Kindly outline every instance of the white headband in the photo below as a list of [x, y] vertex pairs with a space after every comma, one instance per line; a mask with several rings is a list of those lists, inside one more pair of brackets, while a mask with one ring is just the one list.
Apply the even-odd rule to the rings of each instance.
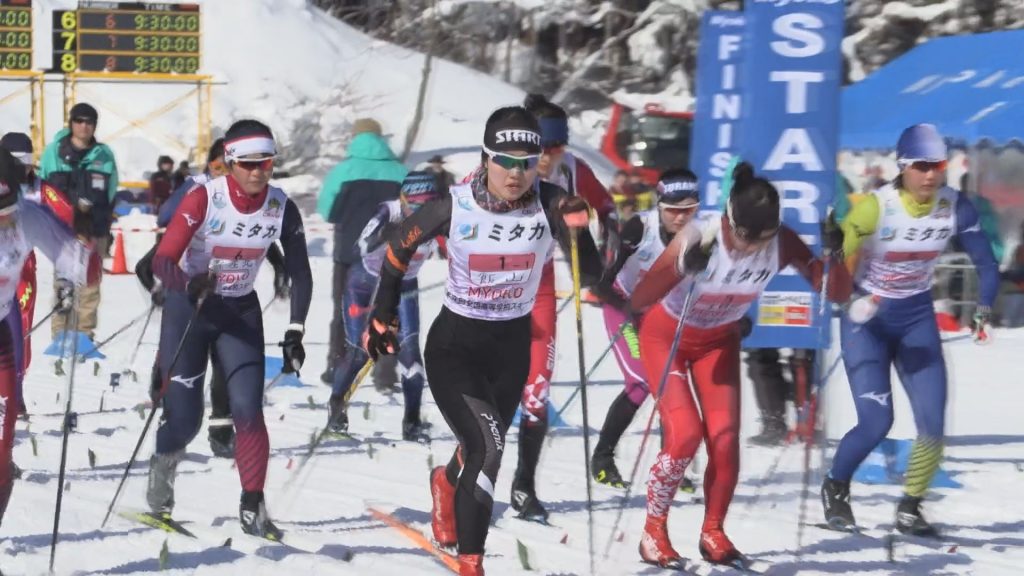
[[254, 136], [245, 136], [225, 143], [225, 161], [232, 162], [242, 159], [247, 156], [258, 154], [267, 157], [272, 157], [276, 156], [276, 149], [274, 140], [269, 137], [261, 135]]

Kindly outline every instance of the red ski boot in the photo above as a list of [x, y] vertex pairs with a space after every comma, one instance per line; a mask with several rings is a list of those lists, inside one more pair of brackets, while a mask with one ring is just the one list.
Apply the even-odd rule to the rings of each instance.
[[483, 554], [461, 554], [458, 556], [459, 564], [459, 576], [484, 576], [483, 563]]
[[666, 519], [654, 519], [648, 518], [644, 528], [639, 547], [640, 556], [644, 562], [665, 568], [680, 569], [684, 568], [682, 557], [674, 550], [668, 536]]
[[454, 508], [455, 487], [451, 485], [447, 479], [444, 466], [437, 466], [432, 471], [430, 477], [430, 486], [432, 498], [432, 513], [431, 524], [434, 540], [437, 545], [443, 547], [452, 547], [456, 545], [457, 538]]
[[703, 531], [700, 537], [699, 548], [702, 557], [707, 561], [713, 564], [727, 565], [742, 569], [747, 566], [748, 560], [739, 552], [721, 529], [717, 528]]

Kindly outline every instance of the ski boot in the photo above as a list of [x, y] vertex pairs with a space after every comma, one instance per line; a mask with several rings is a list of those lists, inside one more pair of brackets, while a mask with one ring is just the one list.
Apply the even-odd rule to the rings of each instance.
[[777, 447], [785, 444], [788, 436], [788, 430], [784, 420], [778, 418], [770, 417], [762, 419], [762, 430], [760, 434], [748, 438], [748, 443], [755, 446], [768, 447]]
[[680, 482], [678, 490], [687, 494], [696, 494], [696, 486], [694, 482], [691, 478], [684, 476]]
[[537, 497], [534, 487], [522, 481], [518, 477], [513, 481], [511, 496], [511, 506], [518, 513], [517, 517], [524, 520], [547, 524], [548, 518], [548, 513]]
[[454, 510], [455, 487], [450, 484], [446, 476], [446, 470], [444, 466], [436, 466], [430, 473], [430, 486], [432, 501], [431, 525], [434, 541], [440, 547], [448, 549], [457, 545], [457, 537]]
[[426, 430], [427, 426], [423, 424], [418, 416], [412, 418], [405, 416], [402, 422], [402, 434], [403, 440], [417, 442], [426, 443], [430, 443], [430, 437]]
[[826, 475], [821, 490], [821, 496], [826, 522], [829, 528], [842, 531], [851, 531], [856, 530], [856, 524], [850, 503], [850, 483], [837, 481]]
[[246, 492], [242, 493], [240, 508], [240, 521], [242, 530], [247, 534], [273, 541], [281, 541], [284, 532], [277, 528], [270, 519], [265, 506], [263, 492]]
[[347, 434], [349, 422], [343, 397], [332, 395], [329, 401], [329, 415], [327, 428], [330, 433], [343, 435]]
[[661, 567], [680, 570], [684, 569], [684, 560], [672, 547], [667, 530], [667, 518], [655, 519], [647, 518], [639, 546], [639, 553], [643, 562]]
[[458, 558], [459, 568], [459, 576], [484, 576], [483, 563], [483, 554], [459, 554]]
[[595, 453], [591, 462], [591, 470], [594, 480], [601, 484], [617, 488], [625, 489], [629, 485], [621, 475], [615, 463], [613, 453]]
[[155, 515], [169, 517], [174, 505], [174, 486], [177, 466], [184, 456], [184, 451], [181, 450], [167, 454], [155, 454], [151, 457], [146, 498], [148, 504]]
[[702, 531], [699, 544], [699, 553], [708, 563], [732, 566], [741, 569], [748, 563], [745, 557], [739, 552], [721, 528]]
[[934, 538], [938, 537], [939, 533], [923, 516], [920, 509], [922, 498], [904, 495], [898, 506], [896, 517], [896, 529], [903, 534], [914, 536]]
[[210, 424], [208, 427], [208, 437], [212, 453], [217, 457], [224, 458], [234, 458], [235, 452], [235, 436], [233, 424], [228, 423], [222, 424]]

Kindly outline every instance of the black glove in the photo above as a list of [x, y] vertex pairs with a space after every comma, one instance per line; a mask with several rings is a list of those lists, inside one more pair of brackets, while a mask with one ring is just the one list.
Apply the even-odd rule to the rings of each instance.
[[58, 313], [65, 314], [69, 313], [72, 309], [74, 304], [74, 287], [71, 281], [64, 279], [57, 279], [55, 283], [56, 295], [57, 300], [55, 307]]
[[836, 255], [841, 254], [843, 249], [844, 235], [842, 228], [835, 222], [835, 213], [831, 212], [828, 217], [821, 225], [821, 240], [823, 248], [832, 254]]
[[186, 290], [189, 298], [192, 303], [197, 303], [200, 299], [205, 297], [214, 287], [217, 279], [213, 273], [206, 273], [194, 276], [190, 279], [187, 285]]
[[372, 359], [376, 361], [380, 355], [398, 354], [399, 349], [399, 343], [397, 335], [399, 325], [397, 317], [392, 316], [390, 320], [379, 316], [384, 316], [375, 310], [371, 312], [366, 334], [364, 336], [364, 347]]
[[694, 275], [702, 273], [707, 267], [710, 261], [711, 253], [716, 243], [714, 241], [703, 247], [700, 243], [695, 243], [687, 248], [683, 258], [683, 272], [688, 275]]
[[283, 341], [279, 342], [279, 346], [281, 346], [284, 360], [282, 369], [282, 373], [298, 373], [304, 362], [306, 355], [302, 344], [303, 332], [296, 329], [290, 329], [285, 332]]
[[619, 310], [624, 311], [628, 310], [628, 303], [614, 287], [612, 283], [606, 280], [602, 280], [596, 284], [591, 288], [591, 292], [600, 299], [603, 303], [611, 306]]
[[273, 280], [275, 297], [279, 299], [288, 299], [290, 292], [290, 282], [288, 276], [283, 270], [279, 270], [275, 268], [274, 271], [274, 278]]

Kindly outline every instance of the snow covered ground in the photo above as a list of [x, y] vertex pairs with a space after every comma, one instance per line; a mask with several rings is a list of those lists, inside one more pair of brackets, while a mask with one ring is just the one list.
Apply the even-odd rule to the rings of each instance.
[[[144, 422], [134, 408], [146, 399], [146, 383], [155, 348], [158, 315], [148, 330], [135, 365], [140, 380], [109, 389], [109, 374], [125, 368], [141, 328], [130, 329], [106, 348], [107, 360], [79, 365], [74, 396], [79, 431], [70, 437], [68, 472], [56, 566], [57, 574], [136, 574], [161, 569], [161, 549], [166, 544], [165, 569], [180, 574], [445, 574], [445, 568], [398, 533], [371, 518], [366, 507], [376, 505], [428, 530], [430, 503], [426, 480], [429, 466], [447, 461], [455, 443], [427, 391], [424, 414], [434, 425], [429, 447], [400, 441], [401, 399], [381, 396], [370, 385], [357, 390], [350, 413], [353, 432], [368, 439], [363, 443], [329, 442], [321, 446], [300, 477], [290, 478], [313, 433], [325, 424], [328, 389], [317, 381], [324, 364], [329, 298], [330, 235], [312, 233], [309, 239], [316, 282], [306, 341], [308, 357], [300, 388], [279, 387], [270, 392], [266, 415], [273, 449], [266, 492], [271, 513], [292, 537], [322, 550], [319, 554], [299, 554], [269, 544], [258, 555], [220, 547], [215, 539], [192, 540], [141, 527], [116, 517], [102, 530], [103, 515]], [[1024, 435], [1019, 414], [1024, 397], [1014, 371], [1024, 331], [997, 331], [994, 344], [983, 348], [964, 340], [946, 345], [952, 383], [949, 417], [949, 446], [943, 467], [965, 488], [937, 490], [927, 501], [926, 512], [948, 534], [941, 547], [896, 541], [891, 562], [881, 542], [807, 528], [799, 556], [797, 542], [804, 454], [801, 446], [772, 449], [743, 448], [741, 479], [726, 528], [743, 551], [771, 565], [770, 574], [1015, 574], [1024, 560], [1024, 500], [1018, 497], [1024, 466]], [[496, 492], [495, 524], [488, 540], [487, 570], [491, 574], [523, 574], [517, 543], [522, 543], [534, 572], [545, 574], [587, 574], [588, 554], [580, 406], [577, 401], [564, 415], [570, 427], [555, 430], [542, 456], [538, 491], [552, 513], [552, 528], [515, 520], [508, 506], [511, 475], [515, 465], [516, 434], [513, 428]], [[18, 424], [15, 460], [26, 471], [16, 487], [0, 536], [0, 567], [5, 575], [46, 573], [61, 440], [59, 429], [67, 379], [54, 375], [54, 357], [41, 355], [50, 338], [46, 327], [33, 335], [34, 361], [24, 386], [32, 422]], [[221, 539], [237, 530], [238, 478], [231, 461], [211, 457], [204, 429], [190, 447], [189, 458], [179, 466], [176, 516]], [[623, 492], [598, 485], [594, 492], [595, 544], [600, 575], [653, 574], [661, 571], [640, 563], [636, 550], [644, 517], [642, 492], [631, 496], [617, 534], [611, 532]], [[99, 337], [104, 336], [146, 310], [146, 301], [133, 275], [104, 278]], [[572, 306], [561, 313], [553, 403], [560, 407], [575, 386], [577, 364]], [[859, 521], [871, 527], [891, 523], [899, 487], [854, 485], [854, 502]], [[680, 553], [694, 557], [703, 507], [680, 493], [671, 516], [671, 534]], [[591, 441], [619, 387], [618, 369], [609, 357], [596, 372], [590, 393]], [[854, 420], [846, 381], [840, 369], [828, 384], [828, 434], [833, 443]], [[154, 444], [152, 430], [120, 502], [123, 507], [143, 508], [147, 459]], [[598, 309], [584, 306], [587, 363], [595, 361], [608, 343]], [[642, 409], [619, 449], [619, 464], [626, 475], [635, 459], [651, 404]], [[274, 303], [265, 319], [268, 342], [277, 342], [287, 322], [287, 304]], [[913, 427], [905, 396], [896, 390], [898, 412], [892, 438], [912, 438]], [[743, 437], [757, 432], [756, 415], [749, 383], [744, 381]], [[439, 289], [422, 294], [423, 337], [442, 299]], [[47, 311], [51, 273], [43, 264], [37, 318]], [[444, 279], [444, 262], [430, 261], [422, 273], [422, 286]], [[806, 506], [810, 522], [822, 521], [820, 506], [813, 492]], [[812, 490], [820, 483], [820, 460], [812, 453]], [[650, 446], [640, 463], [643, 477], [655, 454]], [[261, 294], [270, 294], [270, 274], [265, 272], [258, 287]], [[565, 266], [559, 265], [559, 289], [568, 287]]]

